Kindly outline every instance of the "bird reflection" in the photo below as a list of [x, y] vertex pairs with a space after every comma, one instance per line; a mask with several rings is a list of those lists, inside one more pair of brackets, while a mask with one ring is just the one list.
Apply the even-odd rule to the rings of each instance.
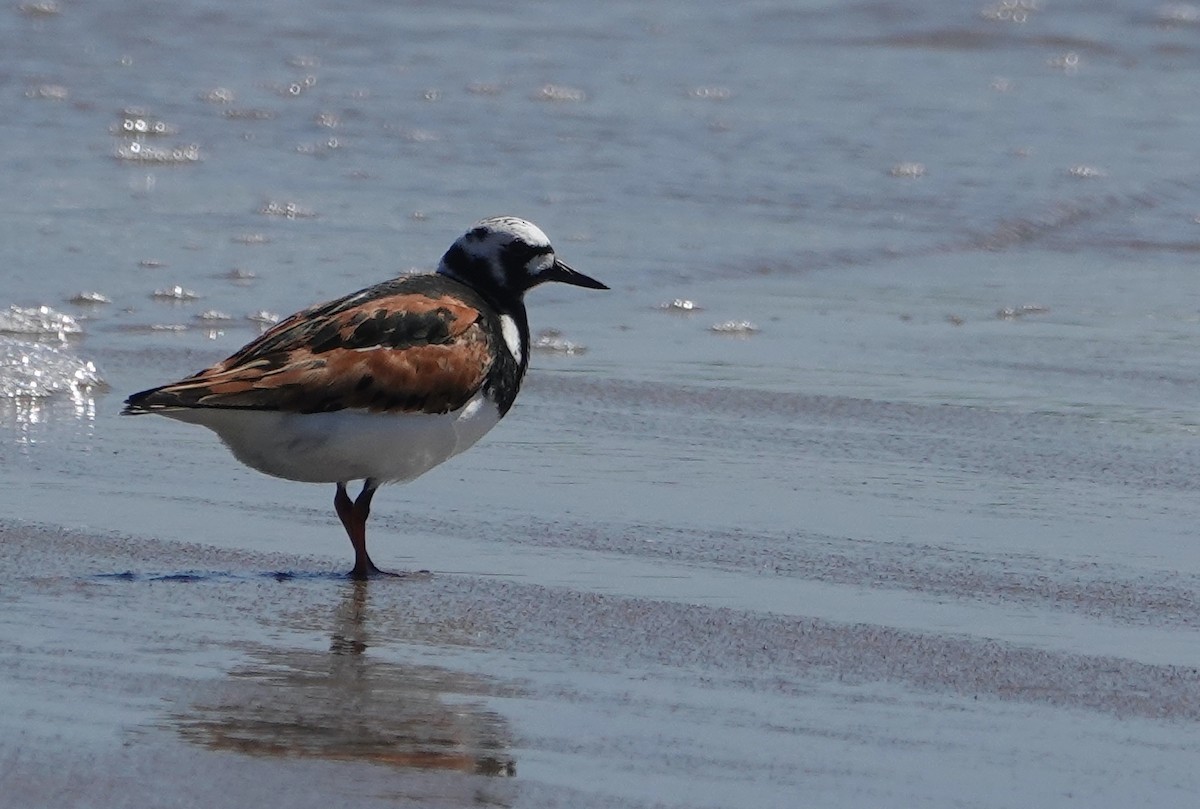
[[399, 768], [451, 771], [491, 776], [515, 775], [509, 728], [503, 718], [486, 708], [481, 698], [494, 688], [482, 678], [434, 666], [385, 662], [371, 656], [369, 581], [349, 581], [336, 613], [328, 652], [263, 648], [252, 651], [253, 662], [230, 672], [219, 699], [211, 704], [198, 704], [175, 719], [184, 738], [209, 747], [260, 756], [303, 757], [374, 763]]

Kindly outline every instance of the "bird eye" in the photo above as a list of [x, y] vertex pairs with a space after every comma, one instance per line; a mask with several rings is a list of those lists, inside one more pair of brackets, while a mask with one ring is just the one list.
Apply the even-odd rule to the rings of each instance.
[[545, 269], [552, 261], [553, 250], [548, 244], [532, 245], [526, 242], [516, 241], [506, 246], [503, 251], [503, 261], [507, 267], [525, 267], [532, 272], [539, 272]]

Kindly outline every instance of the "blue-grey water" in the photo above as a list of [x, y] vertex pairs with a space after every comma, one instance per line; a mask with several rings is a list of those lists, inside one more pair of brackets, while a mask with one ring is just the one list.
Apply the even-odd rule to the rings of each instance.
[[[0, 806], [151, 806], [154, 794], [224, 773], [221, 790], [180, 791], [184, 805], [240, 805], [282, 797], [301, 807], [349, 793], [362, 805], [643, 806], [1187, 806], [1200, 790], [1200, 419], [1196, 412], [1200, 326], [1200, 4], [1045, 1], [820, 3], [182, 3], [45, 0], [0, 9], [0, 517], [8, 534], [0, 550], [0, 682], [10, 686], [0, 758]], [[272, 480], [239, 466], [208, 432], [162, 419], [117, 417], [125, 394], [179, 378], [231, 353], [274, 318], [402, 272], [429, 268], [472, 221], [501, 212], [538, 222], [567, 262], [611, 285], [612, 292], [540, 288], [528, 300], [534, 333], [549, 331], [511, 416], [467, 455], [375, 500], [370, 546], [381, 567], [433, 571], [432, 579], [355, 590], [332, 575], [351, 559], [326, 488]], [[430, 756], [446, 726], [466, 758]], [[304, 721], [265, 723], [259, 706], [269, 702]]]

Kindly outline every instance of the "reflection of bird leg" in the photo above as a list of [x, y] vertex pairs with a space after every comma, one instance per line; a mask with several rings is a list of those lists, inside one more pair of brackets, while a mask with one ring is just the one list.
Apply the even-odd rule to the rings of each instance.
[[[435, 770], [503, 777], [515, 775], [511, 732], [505, 719], [487, 707], [485, 697], [495, 691], [491, 680], [436, 666], [386, 660], [398, 650], [377, 646], [372, 655], [365, 654], [374, 641], [368, 623], [388, 620], [391, 607], [386, 593], [376, 593], [375, 612], [371, 612], [370, 580], [346, 580], [326, 624], [330, 633], [329, 651], [267, 647], [252, 654], [257, 659], [231, 672], [222, 699], [213, 704], [198, 704], [178, 717], [181, 733], [188, 739], [216, 749], [255, 755], [315, 757], [331, 761], [371, 762], [401, 769]], [[509, 806], [505, 792], [496, 797], [489, 795], [488, 805]], [[437, 786], [439, 800], [449, 781], [430, 781]], [[473, 780], [466, 785], [474, 792], [480, 785]]]
[[368, 647], [368, 634], [365, 627], [365, 620], [369, 583], [364, 579], [356, 579], [349, 582], [342, 601], [335, 613], [335, 626], [331, 639], [330, 652], [336, 655], [361, 655]]

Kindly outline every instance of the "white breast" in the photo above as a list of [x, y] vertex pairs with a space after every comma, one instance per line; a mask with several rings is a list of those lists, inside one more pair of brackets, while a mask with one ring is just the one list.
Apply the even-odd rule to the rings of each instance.
[[242, 463], [272, 476], [304, 482], [336, 482], [374, 478], [384, 482], [404, 482], [413, 479], [473, 445], [500, 420], [496, 406], [480, 393], [460, 409], [446, 414], [391, 414], [344, 410], [326, 413], [302, 414], [262, 411], [211, 409], [167, 411], [162, 415], [212, 428]]

